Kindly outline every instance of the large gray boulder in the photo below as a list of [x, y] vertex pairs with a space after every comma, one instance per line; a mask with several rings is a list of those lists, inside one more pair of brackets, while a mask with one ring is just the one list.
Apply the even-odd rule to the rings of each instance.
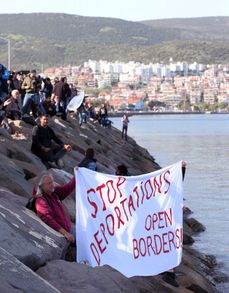
[[0, 153], [0, 162], [1, 160], [0, 169], [0, 178], [1, 186], [3, 187], [10, 188], [11, 191], [25, 197], [29, 197], [29, 193], [30, 195], [32, 189], [30, 185], [25, 179], [25, 174], [23, 171], [23, 169], [18, 166], [11, 160], [5, 156]]
[[40, 277], [36, 274], [30, 269], [24, 265], [14, 257], [7, 252], [7, 251], [0, 247], [0, 292], [9, 293], [29, 292], [38, 293], [60, 293], [60, 291], [55, 288], [45, 280]]
[[52, 229], [43, 222], [31, 211], [25, 208], [27, 200], [10, 192], [3, 188], [0, 188], [0, 246], [6, 250], [30, 268], [34, 270], [43, 265], [49, 260], [61, 258], [63, 252], [66, 248], [67, 243], [64, 237], [59, 233]]
[[[183, 259], [181, 264], [171, 272], [152, 277], [141, 277], [127, 278], [118, 272], [107, 266], [96, 268], [92, 268], [82, 264], [71, 263], [59, 260], [66, 247], [67, 243], [64, 237], [46, 225], [32, 212], [25, 209], [25, 205], [35, 183], [41, 172], [45, 167], [37, 157], [30, 152], [32, 126], [20, 121], [10, 121], [12, 135], [0, 135], [0, 248], [7, 250], [8, 255], [0, 253], [0, 292], [51, 292], [56, 289], [47, 289], [32, 277], [27, 278], [27, 272], [30, 268], [36, 271], [39, 267], [38, 273], [52, 284], [56, 288], [62, 292], [137, 292], [141, 293], [162, 292], [174, 292], [178, 293], [197, 292], [215, 292], [214, 281], [209, 276], [215, 277], [213, 270], [215, 264], [213, 258], [206, 258], [193, 252], [189, 246], [184, 245]], [[114, 128], [109, 129], [101, 127], [97, 122], [88, 122], [81, 129], [75, 117], [70, 117], [65, 121], [55, 117], [49, 120], [56, 134], [65, 142], [72, 144], [72, 151], [67, 153], [63, 159], [65, 164], [64, 171], [55, 169], [50, 170], [58, 184], [66, 184], [73, 174], [73, 168], [79, 164], [83, 157], [87, 148], [94, 148], [99, 172], [114, 174], [117, 164], [126, 163], [131, 175], [137, 175], [154, 171], [160, 168], [148, 151], [137, 145], [135, 141], [129, 137], [127, 142], [121, 139], [121, 132]], [[184, 244], [190, 244], [194, 241], [191, 236], [200, 229], [198, 223], [189, 219], [190, 212], [186, 209], [184, 213]], [[73, 221], [75, 220], [75, 197], [74, 192], [64, 201]], [[25, 269], [23, 265], [18, 263], [13, 257], [15, 257], [29, 268]], [[25, 273], [20, 277], [19, 268]], [[34, 283], [31, 290], [30, 283]], [[12, 265], [16, 262], [16, 267]]]
[[55, 260], [50, 262], [44, 267], [40, 268], [36, 273], [46, 280], [62, 292], [67, 293], [102, 293], [106, 292], [119, 293], [124, 292], [137, 293], [143, 292], [147, 293], [156, 292], [164, 293], [175, 292], [185, 293], [190, 291], [183, 288], [175, 288], [159, 279], [146, 278], [127, 278], [116, 270], [108, 266], [99, 267], [93, 268], [84, 264], [72, 263], [60, 260]]

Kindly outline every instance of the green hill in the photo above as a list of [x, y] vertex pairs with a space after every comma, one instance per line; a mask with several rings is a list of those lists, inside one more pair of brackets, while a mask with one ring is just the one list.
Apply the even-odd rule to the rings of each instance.
[[224, 39], [229, 40], [229, 33], [228, 29], [229, 23], [229, 17], [197, 17], [199, 18], [170, 19], [152, 20], [142, 21], [141, 23], [148, 25], [155, 29], [158, 28], [163, 29], [161, 28], [168, 29], [175, 29], [173, 30], [179, 29], [183, 30], [184, 34], [188, 34], [195, 38], [198, 33], [199, 38], [218, 39]]
[[47, 13], [34, 13], [32, 14], [0, 14], [0, 64], [1, 63], [7, 64], [7, 44], [2, 38], [10, 38], [11, 42], [11, 64], [12, 69], [16, 69], [35, 68], [39, 69], [43, 66], [62, 65], [67, 64], [78, 65], [89, 59], [105, 59], [109, 61], [113, 61], [117, 60], [126, 62], [133, 60], [147, 63], [164, 61], [165, 62], [171, 57], [175, 60], [191, 62], [195, 61], [205, 63], [229, 63], [229, 34], [227, 29], [229, 22], [229, 17], [213, 17], [190, 19], [180, 19], [152, 20], [141, 22], [132, 22], [119, 19], [95, 17], [86, 17], [74, 15]]

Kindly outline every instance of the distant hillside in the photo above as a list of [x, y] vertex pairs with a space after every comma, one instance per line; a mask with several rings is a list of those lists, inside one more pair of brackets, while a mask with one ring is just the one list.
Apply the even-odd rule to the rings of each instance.
[[197, 18], [175, 19], [170, 19], [152, 20], [142, 21], [141, 23], [148, 25], [155, 29], [160, 28], [168, 29], [177, 30], [177, 29], [182, 30], [186, 33], [189, 32], [190, 36], [193, 32], [193, 38], [197, 34], [204, 38], [219, 39], [224, 39], [229, 40], [229, 17], [201, 17]]
[[229, 32], [228, 34], [229, 17], [216, 17], [189, 19], [180, 19], [152, 20], [141, 22], [132, 22], [119, 19], [95, 17], [86, 17], [74, 15], [42, 13], [37, 13], [33, 14], [0, 14], [0, 64], [1, 63], [7, 64], [7, 44], [1, 37], [11, 39], [11, 59], [12, 69], [25, 68], [35, 68], [40, 69], [42, 65], [46, 66], [70, 64], [79, 64], [90, 59], [105, 59], [111, 61], [118, 60], [126, 62], [132, 60], [148, 63], [153, 62], [167, 61], [171, 57], [175, 60], [182, 60], [190, 62], [195, 61], [205, 63], [222, 63], [229, 62]]

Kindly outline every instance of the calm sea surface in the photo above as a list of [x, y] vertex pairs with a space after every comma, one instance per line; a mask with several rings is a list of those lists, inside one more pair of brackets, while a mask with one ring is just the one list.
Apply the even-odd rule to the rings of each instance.
[[[184, 189], [185, 205], [189, 207], [194, 213], [195, 218], [205, 225], [206, 231], [195, 237], [196, 242], [193, 246], [203, 253], [216, 255], [219, 265], [219, 270], [227, 274], [229, 271], [229, 114], [206, 114], [204, 115], [149, 115], [133, 116], [129, 118], [130, 121], [128, 130], [128, 134], [136, 140], [138, 144], [148, 149], [151, 155], [153, 155], [159, 165], [163, 167], [181, 160], [187, 161], [187, 168], [184, 185]], [[116, 128], [121, 129], [122, 125], [121, 118], [112, 118], [113, 124]], [[225, 284], [229, 290], [229, 284]]]

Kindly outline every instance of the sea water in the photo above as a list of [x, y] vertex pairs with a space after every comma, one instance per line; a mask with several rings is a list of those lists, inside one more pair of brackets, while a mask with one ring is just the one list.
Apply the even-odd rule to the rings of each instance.
[[[137, 143], [146, 148], [160, 166], [164, 167], [182, 160], [187, 161], [187, 167], [184, 184], [184, 189], [185, 205], [189, 207], [194, 213], [194, 217], [206, 227], [206, 231], [194, 237], [195, 241], [193, 247], [206, 254], [210, 254], [215, 255], [218, 263], [217, 269], [229, 276], [229, 114], [181, 114], [177, 115], [138, 115], [129, 117], [128, 135], [135, 139]], [[119, 129], [122, 128], [121, 118], [112, 118], [113, 125]], [[229, 292], [229, 283], [223, 285], [222, 292]]]

